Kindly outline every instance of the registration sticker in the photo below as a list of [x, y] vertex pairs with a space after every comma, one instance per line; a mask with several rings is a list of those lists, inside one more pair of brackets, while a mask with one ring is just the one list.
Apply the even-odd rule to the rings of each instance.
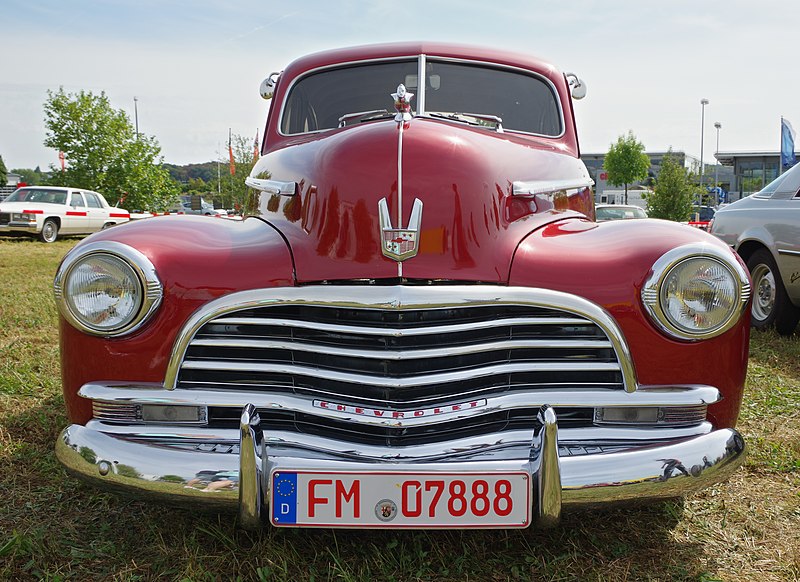
[[414, 472], [339, 472], [274, 470], [271, 475], [270, 518], [274, 526], [301, 527], [461, 528], [522, 528], [529, 526], [531, 511], [531, 480], [528, 472]]

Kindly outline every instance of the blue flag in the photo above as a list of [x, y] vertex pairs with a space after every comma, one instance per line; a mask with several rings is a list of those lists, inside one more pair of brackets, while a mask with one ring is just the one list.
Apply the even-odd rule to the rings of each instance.
[[794, 143], [795, 133], [789, 121], [781, 117], [781, 164], [782, 168], [788, 168], [794, 165], [796, 161]]

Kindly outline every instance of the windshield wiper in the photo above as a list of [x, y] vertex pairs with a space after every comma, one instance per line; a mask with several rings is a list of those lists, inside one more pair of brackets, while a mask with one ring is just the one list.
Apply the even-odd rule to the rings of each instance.
[[490, 114], [450, 112], [426, 112], [429, 116], [437, 118], [460, 122], [475, 126], [494, 128], [497, 133], [503, 133], [502, 120], [499, 116]]
[[359, 123], [372, 120], [395, 115], [384, 109], [378, 109], [380, 110], [375, 110], [351, 113], [345, 114], [339, 118], [339, 128], [345, 127], [348, 122], [358, 121]]

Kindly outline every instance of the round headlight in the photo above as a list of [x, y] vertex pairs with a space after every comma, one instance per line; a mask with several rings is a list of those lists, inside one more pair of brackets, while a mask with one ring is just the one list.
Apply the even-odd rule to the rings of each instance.
[[675, 337], [683, 339], [703, 339], [713, 337], [730, 329], [740, 317], [749, 298], [750, 288], [747, 276], [742, 267], [730, 257], [726, 257], [722, 250], [713, 247], [698, 249], [691, 245], [673, 250], [661, 257], [653, 267], [653, 271], [642, 291], [642, 299], [648, 311], [660, 328]]
[[79, 249], [74, 256], [68, 255], [57, 273], [54, 285], [58, 307], [63, 316], [74, 326], [87, 333], [106, 336], [119, 335], [133, 331], [155, 310], [161, 299], [161, 285], [149, 260], [136, 250], [119, 243], [107, 242], [90, 244]]

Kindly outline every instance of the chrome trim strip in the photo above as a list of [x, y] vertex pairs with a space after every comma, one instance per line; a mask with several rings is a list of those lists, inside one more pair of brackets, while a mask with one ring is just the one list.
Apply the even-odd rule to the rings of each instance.
[[787, 249], [778, 249], [778, 254], [781, 255], [785, 255], [789, 256], [800, 257], [800, 251], [796, 251]]
[[[264, 436], [266, 446], [305, 450], [332, 456], [369, 461], [427, 460], [522, 447], [528, 450], [534, 429], [519, 429], [450, 440], [442, 442], [398, 447], [388, 447], [344, 441], [308, 434], [285, 431], [271, 430], [266, 428]], [[712, 429], [711, 423], [703, 422], [696, 426], [666, 429], [660, 428], [591, 427], [579, 428], [559, 428], [559, 446], [590, 446], [597, 443], [618, 444], [636, 446], [693, 437], [710, 433]], [[86, 428], [125, 441], [152, 442], [164, 446], [186, 445], [211, 443], [234, 445], [239, 443], [240, 429], [208, 429], [158, 426], [159, 432], [146, 431], [147, 427], [128, 425], [119, 426], [93, 420], [87, 423]]]
[[297, 193], [297, 182], [291, 182], [256, 178], [249, 176], [245, 180], [246, 185], [257, 190], [270, 194], [285, 196], [295, 196]]
[[[524, 305], [562, 310], [587, 319], [601, 328], [611, 342], [621, 369], [625, 391], [630, 392], [636, 391], [637, 383], [631, 355], [624, 336], [614, 320], [603, 308], [583, 298], [561, 292], [536, 288], [455, 285], [430, 287], [393, 286], [385, 287], [345, 286], [315, 286], [250, 290], [229, 294], [203, 305], [189, 318], [177, 336], [172, 349], [164, 384], [167, 389], [175, 389], [179, 371], [186, 351], [198, 330], [206, 323], [239, 310], [272, 305], [312, 305], [332, 307], [394, 310], [444, 309], [499, 304]], [[466, 329], [476, 329], [467, 325]]]
[[191, 360], [183, 362], [181, 369], [234, 372], [238, 371], [271, 373], [302, 376], [357, 384], [377, 386], [388, 388], [404, 388], [462, 381], [477, 378], [519, 372], [552, 371], [560, 372], [581, 371], [619, 371], [621, 367], [617, 363], [587, 362], [559, 362], [555, 363], [537, 362], [494, 365], [471, 369], [421, 375], [402, 378], [384, 377], [358, 373], [340, 372], [321, 368], [254, 362], [236, 362], [232, 361], [222, 362], [207, 360]]
[[426, 91], [426, 70], [427, 54], [421, 53], [418, 57], [417, 107], [418, 114], [425, 111]]
[[565, 190], [576, 190], [588, 188], [594, 185], [594, 181], [588, 176], [578, 179], [555, 180], [517, 181], [513, 182], [512, 187], [512, 194], [516, 196], [545, 194]]
[[[419, 426], [484, 415], [499, 411], [526, 408], [536, 409], [546, 404], [556, 407], [566, 407], [687, 406], [712, 404], [720, 400], [719, 390], [709, 386], [672, 387], [653, 389], [640, 389], [633, 393], [616, 390], [601, 390], [573, 389], [511, 392], [497, 395], [483, 394], [478, 397], [487, 401], [484, 406], [427, 417], [397, 418], [384, 416], [373, 417], [313, 406], [316, 397], [306, 397], [290, 394], [271, 394], [262, 392], [225, 390], [209, 391], [180, 389], [168, 390], [151, 386], [136, 387], [128, 385], [118, 386], [89, 383], [79, 390], [79, 396], [95, 401], [118, 402], [129, 404], [188, 404], [200, 406], [241, 407], [243, 402], [250, 402], [259, 409], [286, 410], [356, 423], [398, 427]], [[402, 408], [393, 402], [397, 411], [412, 410], [419, 405], [415, 402]], [[449, 399], [449, 402], [463, 402], [463, 395], [459, 395], [459, 400]], [[181, 426], [171, 430], [190, 430]], [[667, 434], [673, 434], [674, 429], [668, 429]], [[448, 404], [446, 399], [441, 406]], [[338, 398], [341, 403], [346, 399]]]
[[498, 328], [519, 325], [583, 325], [597, 323], [587, 318], [509, 318], [498, 320], [481, 321], [472, 323], [450, 325], [446, 324], [413, 328], [373, 327], [337, 324], [328, 324], [320, 322], [274, 318], [250, 318], [220, 317], [210, 323], [229, 325], [269, 325], [327, 331], [327, 332], [396, 337], [406, 337], [422, 335], [440, 334], [444, 332], [456, 332]]
[[[155, 268], [150, 259], [138, 250], [125, 244], [113, 241], [102, 241], [85, 244], [75, 251], [67, 254], [58, 268], [53, 285], [57, 308], [62, 316], [74, 327], [80, 331], [91, 335], [103, 337], [117, 337], [129, 334], [139, 329], [160, 306], [163, 296], [163, 288]], [[136, 315], [133, 319], [117, 329], [103, 330], [90, 327], [73, 314], [66, 302], [63, 286], [76, 262], [88, 256], [88, 255], [109, 255], [121, 260], [131, 268], [137, 277], [142, 290], [142, 302]]]
[[190, 344], [194, 346], [243, 348], [248, 349], [267, 349], [288, 350], [315, 353], [322, 351], [326, 354], [347, 357], [400, 361], [482, 353], [493, 351], [540, 348], [565, 349], [605, 349], [612, 348], [612, 344], [608, 341], [600, 339], [596, 341], [588, 340], [569, 340], [559, 341], [543, 340], [509, 340], [489, 342], [483, 344], [421, 349], [374, 351], [322, 346], [297, 342], [270, 340], [240, 339], [196, 339]]
[[[403, 184], [402, 180], [403, 176], [403, 130], [405, 122], [401, 120], [397, 123], [398, 133], [397, 168], [397, 228], [402, 230], [403, 220]], [[397, 275], [400, 280], [403, 276], [403, 260], [397, 260]], [[383, 242], [381, 244], [382, 249], [386, 249]], [[417, 239], [417, 249], [420, 241]], [[383, 238], [383, 231], [381, 231], [381, 238]], [[418, 231], [417, 237], [421, 234]], [[409, 228], [412, 226], [409, 223]]]

